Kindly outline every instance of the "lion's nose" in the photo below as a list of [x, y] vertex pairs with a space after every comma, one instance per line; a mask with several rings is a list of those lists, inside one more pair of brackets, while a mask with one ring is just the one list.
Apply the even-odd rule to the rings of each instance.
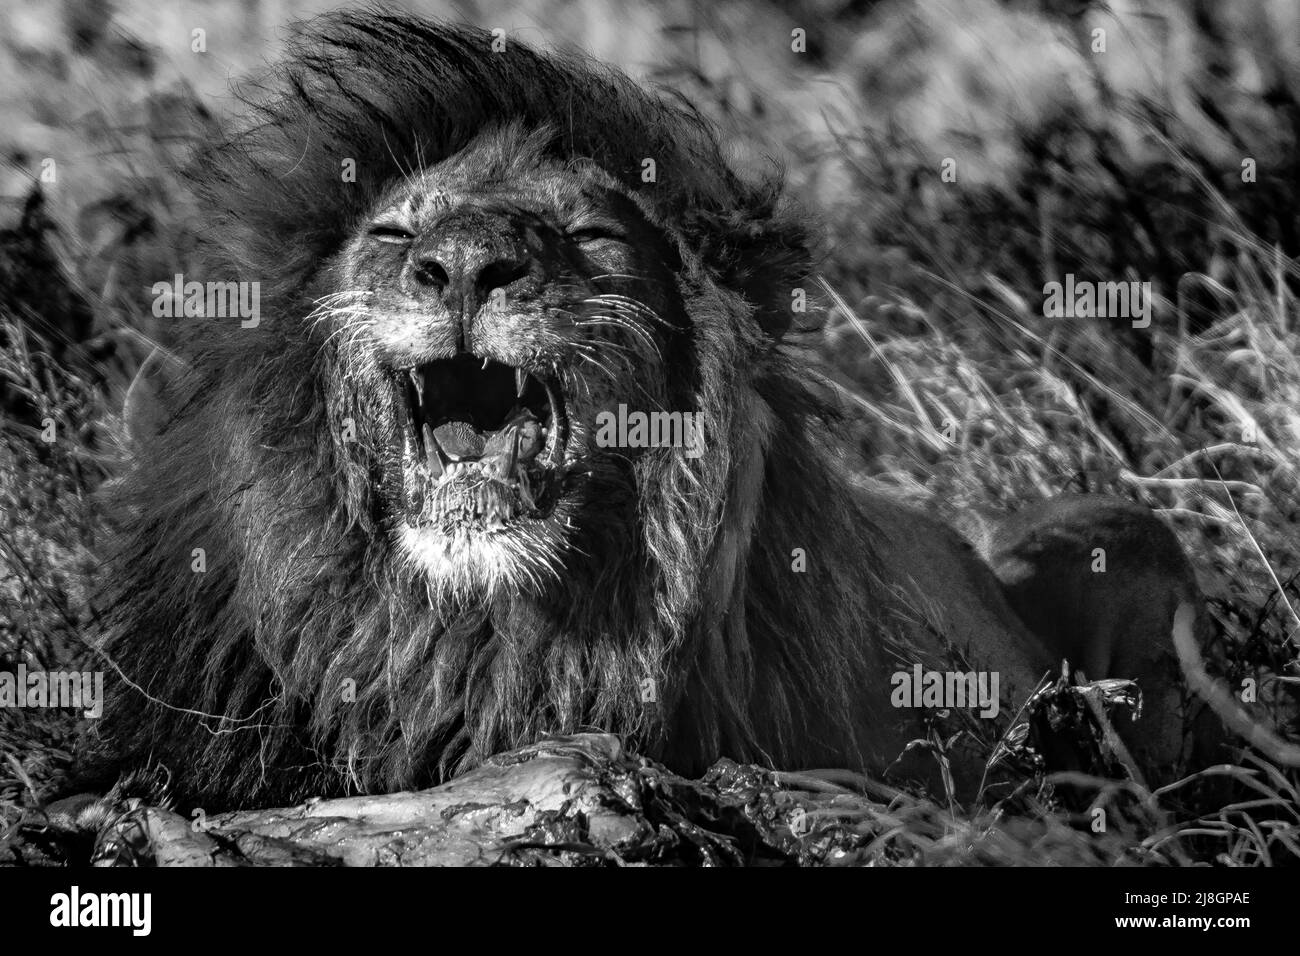
[[416, 261], [411, 275], [417, 285], [443, 298], [449, 309], [473, 313], [499, 289], [503, 290], [516, 280], [527, 275], [529, 271], [529, 262], [513, 258], [492, 260], [480, 266], [449, 264], [443, 259], [426, 257]]
[[508, 296], [508, 286], [529, 274], [532, 260], [513, 238], [505, 235], [486, 236], [445, 233], [435, 240], [412, 250], [409, 271], [411, 293], [418, 297], [437, 296], [453, 317], [469, 322], [485, 305]]

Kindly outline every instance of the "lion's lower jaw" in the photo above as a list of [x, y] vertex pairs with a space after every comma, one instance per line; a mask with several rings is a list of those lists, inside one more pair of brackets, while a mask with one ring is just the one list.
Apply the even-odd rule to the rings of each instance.
[[507, 593], [537, 593], [560, 579], [563, 572], [563, 556], [568, 547], [560, 527], [551, 521], [531, 521], [526, 524], [517, 523], [500, 531], [465, 529], [450, 533], [428, 526], [412, 526], [403, 521], [396, 524], [396, 549], [410, 570], [425, 578], [437, 598], [470, 598]]

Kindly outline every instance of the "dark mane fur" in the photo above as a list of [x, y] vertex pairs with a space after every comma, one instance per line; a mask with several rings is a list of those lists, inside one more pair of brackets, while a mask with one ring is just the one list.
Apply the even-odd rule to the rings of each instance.
[[[195, 168], [207, 278], [260, 280], [263, 320], [256, 330], [221, 321], [191, 322], [182, 333], [190, 372], [169, 394], [171, 417], [121, 487], [130, 514], [109, 573], [108, 651], [127, 676], [110, 705], [110, 732], [122, 758], [165, 762], [180, 793], [218, 803], [286, 801], [348, 787], [375, 790], [424, 785], [537, 735], [595, 727], [616, 731], [683, 770], [698, 770], [721, 755], [807, 766], [862, 752], [853, 730], [870, 720], [853, 678], [868, 666], [850, 635], [889, 628], [857, 506], [833, 467], [820, 405], [775, 340], [785, 328], [790, 290], [807, 279], [807, 237], [780, 203], [777, 183], [748, 184], [731, 172], [708, 125], [691, 110], [592, 64], [538, 54], [515, 44], [494, 55], [487, 33], [378, 14], [338, 14], [310, 24], [255, 102], [248, 127], [204, 154]], [[455, 153], [483, 128], [511, 123], [558, 129], [555, 148], [569, 159], [593, 159], [619, 179], [682, 249], [680, 281], [695, 328], [675, 385], [710, 422], [710, 454], [644, 465], [627, 500], [609, 502], [608, 521], [583, 543], [589, 557], [551, 595], [459, 604], [437, 601], [389, 552], [374, 491], [373, 435], [346, 446], [336, 439], [340, 419], [356, 411], [346, 365], [306, 329], [322, 268], [389, 182]], [[790, 572], [794, 548], [810, 551], [808, 573]], [[640, 182], [644, 157], [657, 160], [658, 182]], [[340, 181], [344, 158], [356, 160], [357, 182]], [[190, 570], [195, 547], [206, 551], [206, 572]], [[656, 700], [641, 699], [647, 677], [655, 682]]]

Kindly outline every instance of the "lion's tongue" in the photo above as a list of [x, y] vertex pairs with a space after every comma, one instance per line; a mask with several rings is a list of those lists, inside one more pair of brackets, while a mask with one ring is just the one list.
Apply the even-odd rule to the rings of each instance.
[[465, 422], [453, 421], [442, 424], [434, 430], [434, 435], [443, 451], [456, 460], [464, 460], [478, 457], [482, 454], [487, 437]]
[[442, 450], [456, 460], [478, 459], [481, 470], [504, 479], [510, 477], [517, 463], [529, 462], [540, 452], [544, 443], [541, 422], [529, 411], [525, 409], [513, 412], [501, 429], [493, 431], [480, 432], [465, 422], [447, 422], [434, 430], [434, 436]]

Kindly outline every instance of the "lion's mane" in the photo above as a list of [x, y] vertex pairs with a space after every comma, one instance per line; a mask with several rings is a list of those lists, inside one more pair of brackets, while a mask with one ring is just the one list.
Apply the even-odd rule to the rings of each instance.
[[[108, 713], [108, 738], [122, 760], [165, 763], [179, 793], [217, 803], [290, 801], [312, 793], [420, 787], [545, 733], [598, 728], [620, 733], [676, 768], [693, 772], [722, 755], [806, 766], [860, 752], [857, 730], [870, 721], [855, 682], [866, 666], [856, 636], [884, 627], [863, 522], [832, 461], [824, 408], [782, 346], [791, 295], [810, 269], [806, 231], [780, 200], [779, 182], [750, 183], [732, 172], [709, 125], [687, 106], [588, 62], [543, 55], [512, 42], [495, 54], [489, 33], [387, 15], [344, 13], [315, 20], [299, 32], [284, 63], [250, 98], [249, 122], [198, 158], [194, 171], [205, 279], [260, 281], [262, 319], [255, 329], [231, 320], [186, 321], [178, 330], [189, 372], [164, 395], [169, 417], [120, 486], [127, 514], [107, 576], [107, 651], [121, 671]], [[550, 592], [476, 601], [437, 600], [391, 553], [377, 496], [373, 435], [340, 441], [340, 421], [350, 410], [348, 370], [306, 320], [323, 289], [320, 269], [391, 181], [454, 154], [487, 126], [553, 126], [564, 158], [592, 158], [620, 181], [682, 250], [679, 285], [692, 320], [684, 359], [672, 374], [708, 422], [708, 452], [697, 460], [672, 455], [637, 472], [636, 499], [583, 540], [587, 557]], [[794, 548], [808, 552], [807, 572], [791, 570]], [[641, 182], [645, 158], [656, 160], [657, 181]], [[356, 182], [340, 176], [344, 160], [355, 160]]]

